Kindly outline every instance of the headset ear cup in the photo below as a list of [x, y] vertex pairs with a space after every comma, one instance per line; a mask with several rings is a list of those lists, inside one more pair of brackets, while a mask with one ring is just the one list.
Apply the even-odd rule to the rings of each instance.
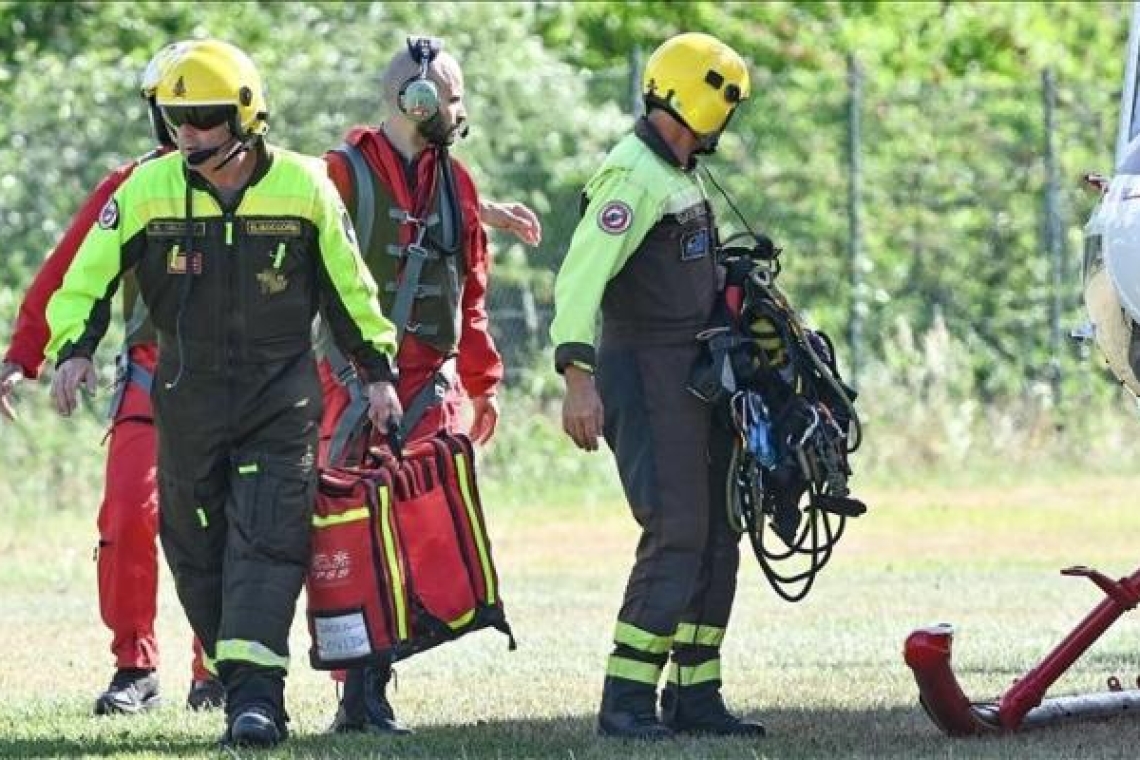
[[401, 90], [398, 97], [398, 104], [401, 111], [413, 121], [419, 123], [427, 122], [436, 116], [439, 111], [439, 94], [436, 85], [431, 81], [425, 78], [418, 77], [409, 81]]
[[414, 122], [422, 123], [432, 120], [440, 111], [440, 100], [438, 88], [428, 77], [429, 67], [438, 55], [443, 46], [442, 40], [434, 37], [407, 37], [406, 42], [411, 59], [420, 67], [419, 73], [402, 86], [397, 97], [397, 104], [400, 110]]

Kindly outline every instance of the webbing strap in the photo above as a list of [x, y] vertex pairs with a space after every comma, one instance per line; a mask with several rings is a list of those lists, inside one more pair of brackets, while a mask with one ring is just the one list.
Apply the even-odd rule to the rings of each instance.
[[107, 413], [108, 422], [114, 423], [124, 398], [128, 385], [134, 383], [149, 396], [153, 383], [153, 374], [138, 363], [129, 360], [126, 350], [116, 358], [117, 368], [115, 390], [110, 400]]
[[375, 220], [375, 193], [373, 176], [360, 149], [355, 145], [347, 142], [335, 150], [346, 157], [352, 172], [354, 191], [354, 203], [353, 226], [355, 230], [360, 251], [364, 256], [369, 248]]
[[413, 431], [426, 412], [433, 407], [441, 403], [446, 393], [452, 386], [441, 366], [417, 393], [404, 412], [401, 422], [400, 429], [401, 436], [405, 437]]
[[403, 270], [390, 317], [397, 330], [396, 342], [398, 346], [407, 328], [413, 303], [418, 289], [424, 262], [434, 257], [424, 246], [417, 242], [406, 246]]
[[[339, 465], [350, 441], [364, 430], [369, 407], [368, 400], [363, 384], [353, 371], [346, 376], [338, 372], [337, 377], [349, 395], [349, 402], [338, 421], [330, 442], [327, 456], [329, 465]], [[334, 364], [330, 355], [329, 356], [330, 365]], [[350, 371], [352, 367], [345, 362]]]

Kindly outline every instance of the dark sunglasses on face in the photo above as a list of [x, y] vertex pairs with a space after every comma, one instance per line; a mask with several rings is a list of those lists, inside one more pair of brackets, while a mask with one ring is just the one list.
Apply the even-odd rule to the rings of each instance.
[[233, 115], [235, 110], [233, 106], [219, 105], [209, 105], [205, 106], [166, 106], [161, 109], [166, 123], [175, 131], [184, 124], [188, 124], [193, 127], [200, 130], [209, 130], [228, 122]]

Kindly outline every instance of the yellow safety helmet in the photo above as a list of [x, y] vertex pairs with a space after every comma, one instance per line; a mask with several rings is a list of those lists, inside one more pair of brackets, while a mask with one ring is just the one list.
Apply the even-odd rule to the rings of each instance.
[[149, 114], [153, 132], [158, 143], [164, 145], [173, 145], [174, 142], [158, 108], [155, 101], [156, 91], [162, 76], [169, 67], [171, 63], [190, 42], [181, 41], [168, 44], [160, 49], [148, 63], [143, 72], [140, 83], [140, 95], [147, 102]]
[[145, 100], [154, 98], [162, 76], [181, 51], [194, 44], [192, 41], [179, 41], [167, 45], [160, 49], [148, 63], [143, 72], [140, 83], [140, 94]]
[[750, 80], [746, 63], [734, 50], [711, 35], [693, 32], [676, 35], [657, 48], [646, 64], [643, 77], [643, 93], [647, 109], [659, 107], [670, 112], [698, 136], [716, 135], [723, 130], [736, 106], [750, 95]]
[[170, 126], [175, 127], [187, 122], [198, 128], [205, 129], [220, 125], [228, 116], [234, 136], [243, 141], [268, 132], [268, 107], [262, 80], [252, 60], [238, 48], [220, 40], [209, 39], [190, 43], [176, 52], [159, 81], [156, 90], [156, 101]]

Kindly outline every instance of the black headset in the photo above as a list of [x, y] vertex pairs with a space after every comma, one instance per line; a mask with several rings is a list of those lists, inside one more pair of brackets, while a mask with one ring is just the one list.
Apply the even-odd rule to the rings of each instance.
[[406, 43], [412, 59], [420, 68], [418, 73], [402, 85], [397, 96], [397, 104], [402, 113], [414, 122], [423, 123], [430, 121], [440, 112], [440, 98], [437, 85], [428, 78], [429, 66], [443, 48], [443, 40], [433, 37], [408, 37]]

